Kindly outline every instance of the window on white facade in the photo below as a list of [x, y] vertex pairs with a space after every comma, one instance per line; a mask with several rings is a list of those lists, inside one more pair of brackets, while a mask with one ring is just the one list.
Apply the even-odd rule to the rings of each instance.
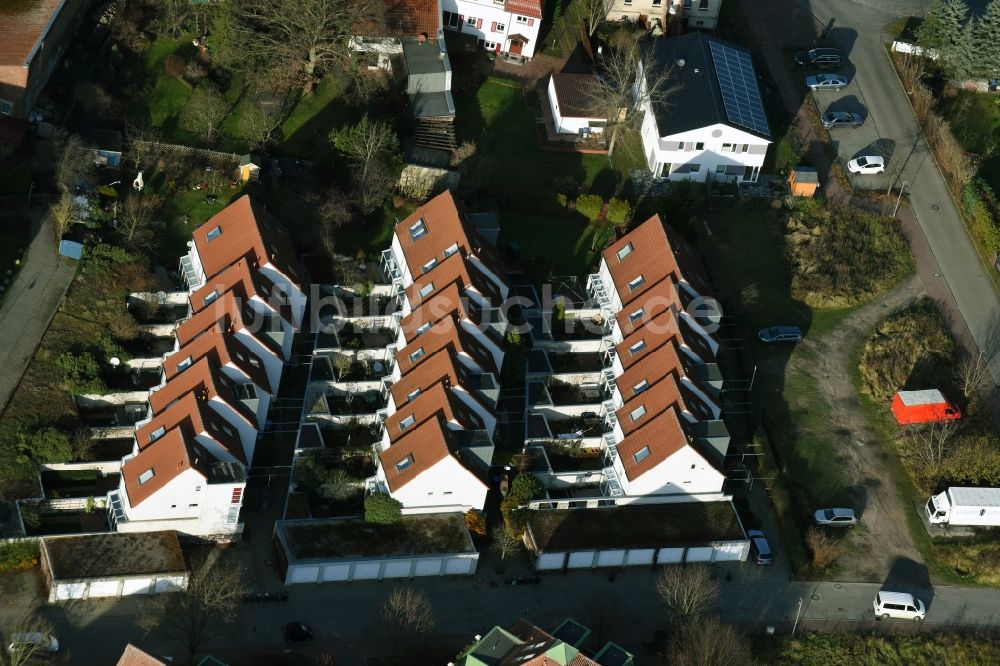
[[432, 259], [423, 265], [423, 272], [426, 273], [433, 269], [437, 264], [438, 262], [436, 258], [432, 258]]
[[191, 503], [193, 504], [189, 504], [189, 508], [195, 508], [199, 506], [199, 504], [195, 503]]
[[497, 22], [496, 27], [494, 32], [504, 33], [506, 30], [506, 25], [503, 23], [498, 23]]
[[662, 0], [653, 0], [652, 5], [652, 6], [657, 7], [661, 6], [662, 2]]
[[227, 520], [228, 523], [232, 524], [237, 522], [239, 514], [239, 506], [235, 506], [230, 508]]
[[477, 18], [472, 16], [467, 16], [466, 21], [467, 25], [474, 27], [476, 26], [478, 20]]
[[700, 164], [689, 164], [688, 167], [690, 173], [698, 173], [700, 170]]
[[413, 362], [421, 358], [425, 353], [422, 347], [416, 350], [409, 355], [409, 361]]
[[622, 248], [617, 252], [617, 257], [619, 261], [623, 260], [623, 259], [633, 252], [633, 247], [631, 243], [628, 243]]
[[[446, 258], [451, 256], [459, 251], [459, 247], [457, 243], [455, 243], [450, 246], [444, 250], [444, 257]], [[489, 43], [494, 43], [492, 42], [486, 42]]]
[[196, 492], [200, 492], [202, 489], [202, 487], [200, 486], [196, 486], [195, 491]]
[[645, 314], [644, 308], [640, 308], [633, 312], [628, 315], [629, 321], [630, 323], [634, 323], [642, 318]]
[[427, 231], [425, 223], [422, 218], [415, 223], [409, 227], [409, 232], [412, 240], [416, 240], [425, 235], [426, 235]]
[[700, 0], [700, 3], [698, 9], [700, 11], [707, 11], [709, 7], [709, 0]]
[[253, 400], [257, 399], [256, 388], [252, 383], [246, 383], [238, 386], [235, 389], [235, 393], [238, 399], [245, 400]]
[[515, 21], [516, 19], [516, 23], [521, 24], [527, 24], [529, 23], [529, 19], [528, 17], [520, 16], [516, 16]]
[[154, 442], [165, 434], [166, 428], [162, 426], [150, 433], [149, 439], [150, 443]]
[[155, 475], [154, 469], [150, 468], [141, 474], [138, 478], [138, 482], [140, 486], [152, 479]]
[[190, 356], [181, 361], [175, 366], [178, 372], [182, 371], [192, 365], [194, 359]]
[[626, 6], [631, 6], [632, 4], [632, 0], [624, 0], [624, 3], [622, 3]]
[[457, 28], [459, 24], [459, 14], [445, 11], [443, 14], [443, 26], [451, 28]]
[[638, 407], [630, 413], [630, 418], [633, 423], [643, 417], [647, 411], [643, 404]]
[[628, 284], [629, 292], [633, 292], [644, 284], [644, 276], [640, 275], [632, 280]]
[[633, 395], [638, 394], [648, 389], [649, 385], [648, 381], [645, 379], [633, 386]]
[[12, 103], [6, 100], [0, 99], [0, 116], [7, 116], [11, 114], [13, 107]]
[[400, 472], [404, 470], [413, 464], [414, 460], [411, 453], [404, 458], [396, 463], [395, 468]]
[[741, 148], [741, 152], [743, 153], [747, 153], [749, 148], [749, 144], [742, 144]]
[[485, 40], [483, 44], [483, 48], [490, 51], [495, 50], [497, 46], [496, 42], [488, 40]]
[[400, 421], [399, 428], [400, 426], [400, 431], [404, 431], [415, 423], [415, 417], [411, 414]]
[[646, 346], [644, 340], [641, 340], [629, 347], [629, 351], [630, 355], [634, 355], [644, 350]]
[[418, 293], [422, 298], [433, 292], [434, 288], [433, 282], [426, 285], [420, 289], [419, 289]]
[[718, 165], [716, 169], [716, 173], [720, 174], [724, 174], [726, 170], [726, 165]]
[[221, 226], [216, 226], [208, 232], [206, 237], [208, 241], [213, 240], [222, 234]]
[[650, 450], [649, 446], [645, 446], [640, 450], [633, 455], [634, 461], [638, 463], [650, 456]]

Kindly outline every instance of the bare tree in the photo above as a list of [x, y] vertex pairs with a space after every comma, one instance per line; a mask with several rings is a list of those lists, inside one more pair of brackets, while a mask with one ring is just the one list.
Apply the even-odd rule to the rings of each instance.
[[397, 647], [400, 640], [430, 631], [435, 625], [433, 609], [425, 594], [421, 591], [410, 587], [394, 588], [381, 607], [380, 615], [392, 637], [393, 642]]
[[283, 123], [282, 115], [263, 109], [253, 105], [244, 116], [244, 129], [247, 135], [256, 147], [265, 147], [279, 138], [276, 133]]
[[231, 11], [234, 44], [260, 61], [280, 65], [282, 69], [293, 73], [300, 79], [304, 93], [309, 95], [321, 75], [336, 64], [345, 70], [349, 69], [348, 41], [360, 24], [379, 25], [385, 12], [384, 4], [379, 0], [248, 0], [233, 4]]
[[86, 147], [78, 136], [70, 134], [60, 129], [55, 132], [53, 139], [53, 147], [56, 159], [55, 166], [55, 182], [61, 192], [72, 193], [76, 191], [81, 180], [87, 180], [93, 173], [95, 169], [95, 157], [93, 151]]
[[93, 459], [93, 452], [97, 442], [89, 427], [82, 426], [77, 428], [69, 439], [74, 461], [88, 461]]
[[523, 545], [523, 541], [520, 535], [512, 531], [501, 525], [497, 525], [491, 532], [492, 543], [491, 546], [492, 550], [500, 556], [502, 562], [509, 555], [519, 551]]
[[194, 658], [207, 642], [219, 634], [224, 626], [235, 621], [244, 590], [239, 569], [234, 561], [223, 561], [219, 551], [213, 551], [209, 558], [191, 573], [187, 588], [177, 592], [154, 595], [150, 603], [150, 612], [139, 617], [138, 625], [148, 632], [156, 633], [166, 639], [181, 644], [186, 651], [189, 663], [194, 663]]
[[398, 171], [392, 167], [399, 159], [399, 142], [395, 131], [389, 122], [382, 120], [373, 120], [366, 115], [356, 124], [332, 131], [329, 136], [331, 143], [337, 150], [346, 155], [353, 161], [356, 167], [352, 174], [355, 186], [355, 193], [363, 213], [368, 214], [377, 208], [392, 191], [398, 179]]
[[[3, 637], [3, 653], [6, 657], [6, 661], [1, 662], [9, 666], [30, 666], [47, 663], [52, 655], [48, 652], [49, 644], [44, 640], [55, 633], [52, 624], [38, 614], [38, 607], [32, 607], [22, 611], [4, 626]], [[31, 634], [36, 632], [41, 634], [42, 640], [37, 642], [33, 641], [15, 642], [13, 637], [20, 634]]]
[[593, 37], [600, 23], [606, 21], [609, 14], [615, 4], [615, 0], [577, 0], [578, 11], [580, 11], [586, 24], [587, 32], [588, 36]]
[[713, 617], [687, 621], [673, 636], [666, 651], [663, 663], [672, 666], [752, 666], [755, 662], [747, 640], [733, 627]]
[[150, 121], [146, 120], [137, 121], [125, 119], [125, 136], [128, 148], [127, 158], [130, 162], [134, 170], [142, 170], [147, 168], [160, 157], [161, 151], [158, 144], [159, 134]]
[[164, 225], [164, 221], [160, 214], [165, 202], [164, 198], [154, 195], [130, 193], [119, 207], [117, 219], [115, 225], [126, 247], [134, 251], [147, 251], [153, 248], [158, 238], [158, 232]]
[[611, 132], [607, 150], [612, 154], [620, 131], [624, 128], [635, 128], [647, 108], [665, 104], [676, 91], [678, 86], [672, 79], [673, 68], [662, 66], [651, 57], [643, 58], [638, 46], [634, 45], [628, 48], [608, 49], [600, 61], [603, 76], [594, 78], [591, 84], [583, 89], [582, 93], [593, 112], [606, 119], [605, 133]]
[[955, 369], [955, 378], [961, 387], [963, 394], [967, 399], [971, 399], [979, 393], [989, 382], [991, 378], [989, 371], [989, 366], [985, 354], [981, 353], [975, 356], [965, 355]]
[[221, 93], [215, 86], [206, 83], [197, 87], [183, 110], [181, 117], [181, 124], [184, 128], [201, 135], [206, 142], [211, 143], [215, 140], [219, 127], [229, 113], [230, 107]]
[[928, 471], [936, 469], [950, 453], [953, 436], [958, 428], [958, 420], [948, 420], [907, 426], [905, 433], [909, 445], [907, 454]]
[[810, 554], [812, 566], [818, 571], [825, 571], [840, 556], [841, 552], [840, 544], [829, 536], [819, 528], [814, 526], [809, 528], [806, 534], [805, 542]]
[[155, 8], [155, 17], [153, 21], [153, 30], [159, 35], [166, 35], [176, 40], [193, 10], [191, 0], [159, 0], [151, 5]]
[[64, 191], [54, 203], [50, 206], [49, 211], [53, 221], [55, 239], [57, 243], [77, 218], [78, 208], [70, 194]]
[[720, 586], [705, 565], [686, 565], [684, 566], [670, 566], [663, 571], [656, 581], [656, 589], [672, 617], [679, 620], [683, 620], [695, 617], [709, 610], [716, 602], [720, 593]]

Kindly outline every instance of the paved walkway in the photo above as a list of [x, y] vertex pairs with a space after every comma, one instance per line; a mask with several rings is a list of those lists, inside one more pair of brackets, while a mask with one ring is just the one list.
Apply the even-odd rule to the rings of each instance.
[[56, 252], [52, 222], [42, 209], [34, 209], [32, 213], [32, 240], [27, 253], [25, 266], [17, 275], [0, 312], [0, 413], [5, 409], [75, 275], [76, 262], [70, 259], [60, 258]]

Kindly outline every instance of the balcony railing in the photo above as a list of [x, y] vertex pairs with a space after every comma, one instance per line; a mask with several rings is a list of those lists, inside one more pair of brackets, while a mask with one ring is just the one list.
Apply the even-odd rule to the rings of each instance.
[[199, 277], [198, 272], [194, 266], [190, 255], [181, 255], [179, 263], [179, 269], [188, 288], [193, 289], [201, 286], [202, 283]]
[[604, 480], [601, 485], [602, 492], [605, 496], [612, 497], [621, 497], [625, 495], [618, 476], [613, 466], [603, 468], [602, 472], [604, 476]]

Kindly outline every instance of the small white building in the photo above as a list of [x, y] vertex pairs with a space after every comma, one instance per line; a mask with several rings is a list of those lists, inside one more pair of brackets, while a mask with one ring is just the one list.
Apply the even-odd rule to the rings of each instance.
[[602, 133], [607, 121], [603, 114], [595, 109], [593, 91], [599, 84], [597, 77], [592, 74], [555, 73], [551, 75], [547, 89], [547, 95], [556, 131], [560, 134], [576, 135], [584, 139], [590, 134]]
[[655, 105], [642, 95], [645, 113], [642, 121], [641, 136], [648, 167], [654, 176], [668, 179], [735, 183], [756, 182], [768, 148], [772, 141], [750, 54], [745, 48], [710, 38], [699, 31], [677, 37], [654, 41], [642, 50], [642, 62], [651, 64], [655, 71], [667, 70], [671, 72], [667, 85], [675, 88], [667, 100]]

